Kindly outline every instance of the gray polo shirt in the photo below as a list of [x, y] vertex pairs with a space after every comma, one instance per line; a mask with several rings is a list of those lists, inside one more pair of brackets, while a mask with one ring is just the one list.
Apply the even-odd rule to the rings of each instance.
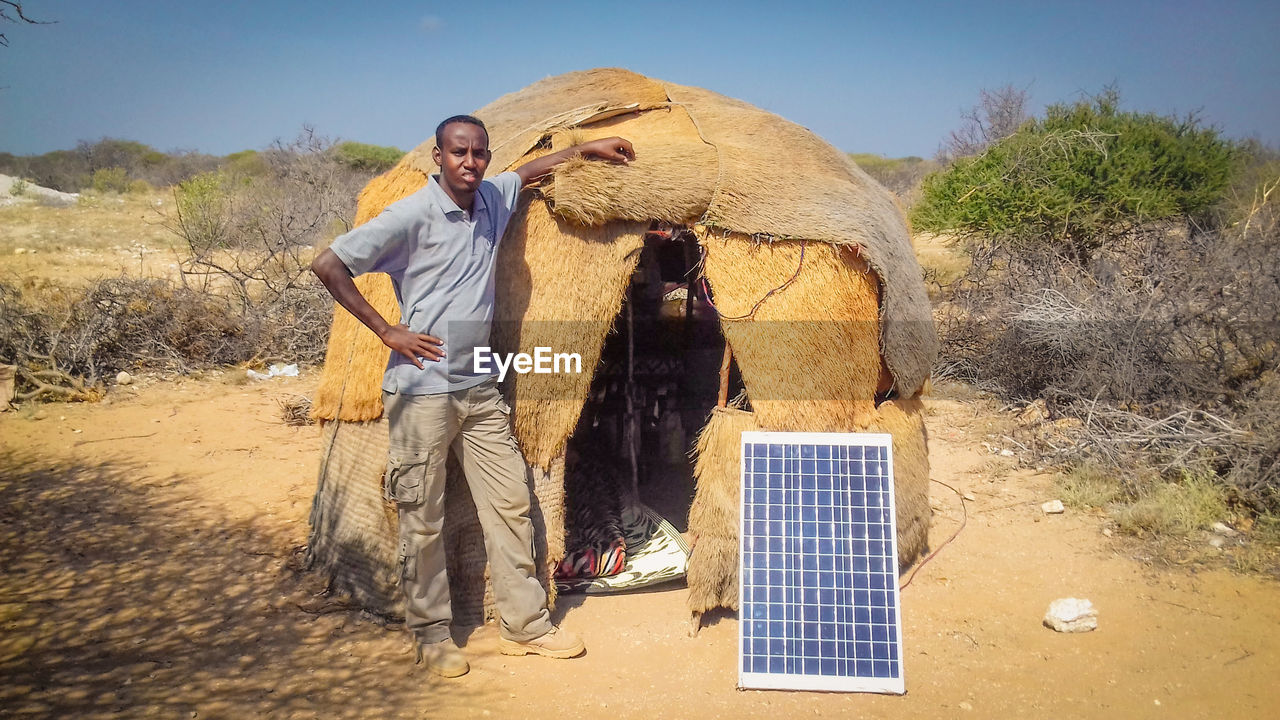
[[330, 247], [354, 276], [369, 272], [382, 272], [390, 275], [401, 310], [401, 321], [413, 332], [433, 335], [443, 340], [446, 359], [436, 363], [425, 359], [421, 371], [399, 352], [391, 352], [382, 387], [388, 392], [404, 394], [435, 394], [472, 387], [494, 375], [496, 371], [477, 373], [472, 368], [474, 347], [488, 346], [494, 303], [494, 273], [497, 247], [518, 200], [522, 182], [516, 172], [506, 172], [481, 182], [470, 215], [459, 208], [439, 185], [439, 177], [433, 175], [425, 188], [387, 207], [379, 216], [337, 238]]

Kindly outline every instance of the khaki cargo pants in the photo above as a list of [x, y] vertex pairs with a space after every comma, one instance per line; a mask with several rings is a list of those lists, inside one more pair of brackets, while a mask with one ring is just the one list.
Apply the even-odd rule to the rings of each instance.
[[388, 498], [397, 502], [399, 518], [399, 549], [403, 590], [406, 596], [406, 626], [421, 642], [431, 643], [450, 638], [451, 608], [442, 531], [444, 514], [446, 456], [451, 447], [459, 459], [472, 494], [483, 533], [502, 636], [519, 642], [535, 638], [551, 630], [545, 591], [535, 573], [530, 493], [524, 460], [511, 433], [510, 411], [493, 379], [471, 388], [433, 395], [404, 395], [384, 393], [385, 414], [389, 422], [390, 448], [385, 488]]

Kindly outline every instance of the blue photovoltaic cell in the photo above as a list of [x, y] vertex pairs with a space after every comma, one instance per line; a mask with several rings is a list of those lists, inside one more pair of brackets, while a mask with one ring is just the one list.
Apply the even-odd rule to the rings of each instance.
[[890, 436], [878, 434], [778, 433], [749, 432], [742, 435], [742, 539], [740, 559], [740, 683], [741, 687], [904, 692], [897, 585], [897, 562]]

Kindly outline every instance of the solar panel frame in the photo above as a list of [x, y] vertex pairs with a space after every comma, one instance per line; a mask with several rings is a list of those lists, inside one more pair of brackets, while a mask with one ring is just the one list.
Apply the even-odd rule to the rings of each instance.
[[[752, 432], [743, 432], [741, 439], [738, 670], [740, 688], [904, 693], [901, 617], [897, 581], [898, 558], [891, 435], [875, 433]], [[756, 447], [764, 448], [763, 458], [751, 454]], [[757, 566], [761, 555], [768, 559], [764, 568]]]

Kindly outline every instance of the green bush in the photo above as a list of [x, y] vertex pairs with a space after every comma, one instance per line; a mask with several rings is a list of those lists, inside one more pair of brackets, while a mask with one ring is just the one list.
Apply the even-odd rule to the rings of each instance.
[[97, 169], [91, 176], [90, 187], [96, 192], [122, 194], [130, 190], [130, 179], [125, 169], [118, 167]]
[[260, 177], [268, 174], [270, 169], [260, 152], [253, 150], [244, 150], [225, 156], [223, 170], [243, 177]]
[[226, 247], [230, 241], [230, 229], [229, 208], [232, 203], [232, 194], [226, 175], [220, 172], [207, 172], [179, 183], [174, 189], [176, 209], [176, 225], [182, 236], [188, 238], [193, 245], [204, 249]]
[[1054, 246], [1082, 257], [1111, 238], [1145, 222], [1175, 217], [1203, 220], [1229, 187], [1238, 154], [1236, 147], [1193, 117], [1182, 120], [1148, 113], [1120, 112], [1117, 93], [1109, 90], [1093, 100], [1050, 106], [1043, 119], [1032, 120], [976, 157], [962, 159], [924, 180], [921, 201], [912, 208], [912, 224], [921, 230], [958, 232], [1002, 244]]
[[385, 172], [395, 165], [406, 153], [395, 147], [380, 146], [349, 141], [335, 145], [333, 151], [335, 157], [343, 164], [353, 169], [378, 173]]

